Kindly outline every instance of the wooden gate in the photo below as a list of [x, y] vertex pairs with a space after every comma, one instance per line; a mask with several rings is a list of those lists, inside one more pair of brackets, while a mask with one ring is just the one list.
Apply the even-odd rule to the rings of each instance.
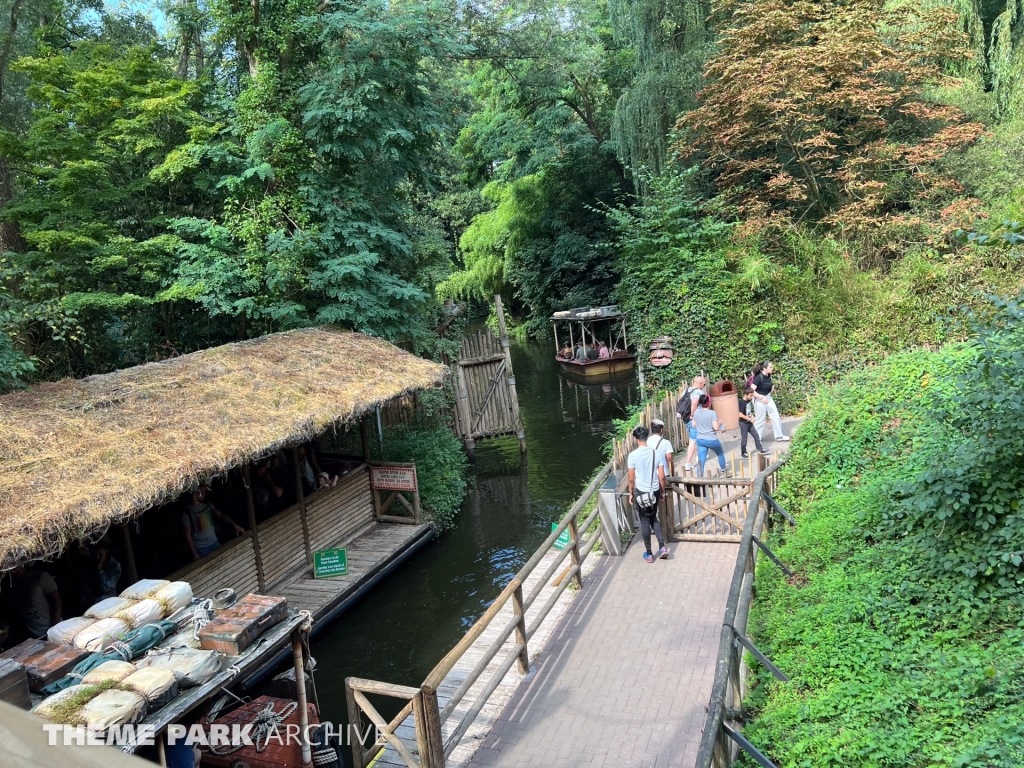
[[747, 460], [738, 460], [733, 456], [731, 476], [717, 475], [717, 467], [708, 467], [708, 476], [698, 477], [688, 473], [667, 479], [667, 492], [662, 503], [662, 525], [668, 525], [674, 540], [720, 542], [739, 542], [748, 511], [751, 489], [754, 477], [772, 462], [768, 457], [755, 453]]
[[495, 296], [499, 333], [496, 338], [489, 328], [464, 337], [456, 370], [456, 428], [470, 455], [474, 452], [476, 440], [504, 435], [513, 435], [518, 438], [521, 452], [526, 453], [525, 435], [520, 414], [503, 309], [500, 296]]

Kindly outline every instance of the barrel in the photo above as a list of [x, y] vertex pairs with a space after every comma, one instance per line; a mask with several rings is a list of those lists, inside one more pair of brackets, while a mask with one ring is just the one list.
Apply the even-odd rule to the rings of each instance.
[[736, 388], [732, 381], [726, 380], [721, 380], [713, 384], [710, 391], [712, 406], [725, 428], [731, 430], [739, 428], [739, 402]]

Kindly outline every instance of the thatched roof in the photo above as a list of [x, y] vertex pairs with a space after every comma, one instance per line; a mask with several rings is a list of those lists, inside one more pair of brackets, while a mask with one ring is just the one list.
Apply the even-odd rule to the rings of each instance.
[[317, 436], [332, 425], [352, 421], [390, 399], [440, 383], [446, 368], [406, 353], [387, 342], [356, 333], [317, 328], [276, 334], [103, 375], [46, 384], [0, 397], [0, 572], [25, 561], [53, 556], [77, 538], [126, 521], [157, 504], [172, 500], [204, 479], [257, 459], [275, 449]]

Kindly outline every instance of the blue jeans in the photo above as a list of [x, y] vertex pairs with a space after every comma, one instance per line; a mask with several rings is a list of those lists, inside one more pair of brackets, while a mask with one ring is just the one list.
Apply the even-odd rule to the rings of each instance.
[[713, 439], [697, 438], [699, 466], [700, 465], [702, 476], [704, 473], [704, 469], [709, 450], [713, 450], [717, 456], [720, 470], [724, 472], [726, 468], [726, 463], [724, 455], [724, 449], [718, 437]]
[[202, 557], [220, 548], [221, 545], [219, 541], [218, 541], [208, 546], [204, 547], [196, 546], [196, 550], [198, 555]]

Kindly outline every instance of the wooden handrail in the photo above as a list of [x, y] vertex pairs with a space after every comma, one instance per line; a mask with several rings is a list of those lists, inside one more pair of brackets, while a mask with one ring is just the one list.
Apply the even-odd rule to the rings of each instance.
[[755, 477], [751, 489], [747, 517], [744, 524], [723, 620], [713, 686], [696, 761], [695, 768], [730, 768], [733, 764], [733, 747], [723, 728], [727, 712], [739, 711], [742, 703], [742, 655], [736, 649], [736, 637], [734, 628], [745, 631], [752, 595], [753, 577], [758, 551], [753, 542], [753, 536], [759, 535], [766, 519], [767, 511], [761, 508], [766, 485], [772, 482], [774, 475], [783, 464], [783, 459], [775, 462]]
[[[410, 699], [410, 704], [399, 713], [403, 719], [408, 716], [410, 705], [416, 717], [416, 732], [420, 762], [416, 763], [406, 747], [395, 744], [398, 718], [381, 731], [407, 764], [419, 768], [443, 768], [447, 758], [456, 747], [514, 663], [519, 662], [521, 673], [529, 671], [528, 642], [570, 583], [581, 584], [582, 565], [600, 540], [599, 528], [584, 542], [583, 537], [600, 514], [597, 508], [578, 526], [575, 520], [612, 471], [611, 460], [597, 474], [550, 534], [463, 637], [430, 672], [419, 689], [357, 678], [346, 678], [346, 694], [349, 704], [350, 719], [356, 717], [359, 710], [365, 711], [376, 724], [380, 717], [363, 694], [372, 693]], [[455, 666], [481, 636], [499, 613], [511, 600], [513, 615], [440, 710], [436, 691]], [[500, 652], [514, 632], [517, 640], [446, 740], [442, 739], [441, 727], [453, 714], [468, 692]], [[526, 613], [566, 557], [572, 557], [572, 563], [534, 619], [531, 628], [526, 627]], [[571, 531], [570, 542], [554, 557], [528, 598], [524, 599], [523, 586], [566, 529]], [[358, 768], [363, 768], [384, 748], [381, 744], [364, 753], [357, 744], [352, 747]]]

